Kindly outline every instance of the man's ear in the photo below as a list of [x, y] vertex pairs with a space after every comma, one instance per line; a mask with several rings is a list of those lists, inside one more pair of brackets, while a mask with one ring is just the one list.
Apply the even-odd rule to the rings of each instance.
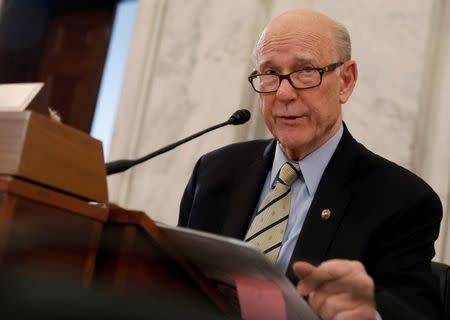
[[343, 104], [347, 102], [352, 93], [356, 83], [358, 75], [357, 65], [355, 61], [349, 60], [343, 64], [340, 68], [340, 86], [339, 95], [340, 103]]

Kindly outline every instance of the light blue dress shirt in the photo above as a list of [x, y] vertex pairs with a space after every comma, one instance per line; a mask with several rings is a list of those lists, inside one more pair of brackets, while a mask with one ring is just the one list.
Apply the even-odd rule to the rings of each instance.
[[[303, 179], [296, 180], [291, 187], [291, 208], [285, 233], [277, 263], [277, 267], [281, 272], [285, 273], [287, 268], [308, 211], [324, 171], [338, 145], [343, 133], [342, 123], [337, 132], [324, 144], [300, 161], [299, 164]], [[274, 183], [280, 169], [285, 162], [289, 161], [284, 154], [277, 143], [272, 168], [268, 174], [258, 202], [257, 209], [265, 197]]]

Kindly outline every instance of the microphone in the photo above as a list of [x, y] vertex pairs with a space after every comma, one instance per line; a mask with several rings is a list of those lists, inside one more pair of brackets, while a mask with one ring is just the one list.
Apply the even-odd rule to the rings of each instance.
[[147, 155], [137, 159], [133, 160], [124, 159], [115, 161], [109, 162], [105, 164], [107, 173], [109, 175], [122, 172], [134, 166], [175, 148], [180, 145], [185, 143], [204, 134], [208, 132], [222, 127], [230, 124], [235, 125], [239, 125], [244, 123], [248, 121], [251, 116], [250, 112], [246, 109], [241, 109], [234, 112], [227, 121], [218, 124], [208, 128], [201, 131], [176, 142], [166, 146]]
[[230, 117], [228, 121], [230, 123], [228, 124], [238, 125], [242, 124], [246, 122], [250, 119], [251, 115], [249, 111], [246, 109], [241, 109], [236, 111], [230, 116]]

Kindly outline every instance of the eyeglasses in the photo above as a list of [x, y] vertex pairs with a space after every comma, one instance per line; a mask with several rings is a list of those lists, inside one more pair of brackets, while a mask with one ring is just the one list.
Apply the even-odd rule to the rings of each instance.
[[260, 74], [255, 71], [247, 78], [255, 91], [259, 93], [267, 93], [276, 92], [279, 88], [282, 80], [286, 79], [294, 89], [306, 89], [316, 87], [321, 84], [323, 75], [324, 73], [333, 71], [344, 63], [342, 62], [337, 62], [321, 68], [306, 68], [283, 75], [275, 74]]

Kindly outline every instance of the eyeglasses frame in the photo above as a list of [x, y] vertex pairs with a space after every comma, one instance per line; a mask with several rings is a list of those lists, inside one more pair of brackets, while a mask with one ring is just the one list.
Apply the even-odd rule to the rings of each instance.
[[[282, 80], [286, 79], [290, 84], [294, 88], [299, 90], [302, 89], [308, 89], [316, 87], [321, 85], [323, 76], [324, 73], [333, 71], [345, 63], [341, 61], [339, 61], [320, 68], [308, 68], [297, 70], [287, 74], [282, 75], [278, 74], [260, 74], [255, 70], [248, 78], [249, 82], [250, 82], [252, 87], [256, 92], [261, 93], [272, 93], [278, 91], [281, 84]], [[294, 85], [290, 77], [294, 73], [298, 72], [303, 70], [315, 70], [319, 72], [320, 76], [320, 82], [316, 85], [310, 87], [298, 88]], [[279, 77], [279, 83], [277, 89], [272, 91], [258, 91], [253, 84], [253, 79], [254, 79], [262, 75], [271, 75]]]

